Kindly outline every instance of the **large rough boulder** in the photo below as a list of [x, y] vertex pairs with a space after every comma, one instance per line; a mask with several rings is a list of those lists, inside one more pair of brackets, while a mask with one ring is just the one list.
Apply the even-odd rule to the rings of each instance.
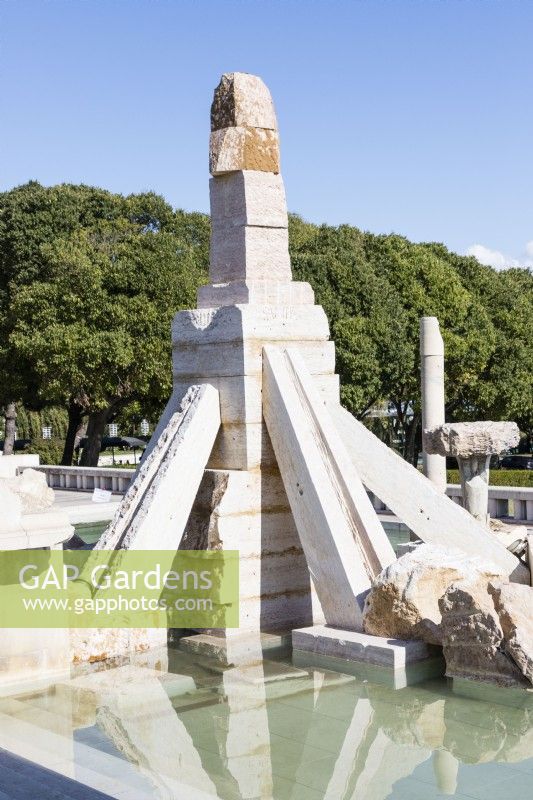
[[497, 567], [479, 558], [466, 556], [462, 551], [428, 544], [423, 544], [400, 558], [380, 573], [366, 599], [363, 617], [364, 630], [370, 634], [392, 638], [407, 639], [419, 638], [433, 644], [442, 644], [440, 600], [452, 583], [470, 579], [474, 577], [486, 586], [491, 579], [502, 577]]
[[502, 686], [525, 686], [529, 685], [518, 666], [505, 650], [503, 645], [504, 635], [498, 614], [488, 590], [488, 581], [477, 579], [452, 584], [438, 602], [442, 620], [441, 625], [443, 652], [446, 662], [446, 673], [449, 677], [479, 680]]
[[54, 490], [48, 487], [44, 473], [31, 469], [26, 469], [22, 474], [16, 477], [7, 479], [4, 482], [5, 486], [20, 499], [22, 513], [27, 514], [43, 512], [54, 504]]
[[523, 585], [498, 582], [491, 582], [488, 587], [488, 591], [492, 599], [499, 621], [503, 635], [505, 652], [518, 667], [523, 675], [533, 684], [533, 588]]

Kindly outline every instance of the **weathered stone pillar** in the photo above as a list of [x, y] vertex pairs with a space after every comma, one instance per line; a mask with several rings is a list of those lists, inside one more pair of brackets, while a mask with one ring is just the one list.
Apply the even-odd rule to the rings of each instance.
[[[444, 347], [437, 317], [422, 317], [420, 321], [421, 390], [422, 398], [422, 431], [435, 428], [445, 423], [444, 372]], [[428, 452], [423, 448], [423, 459], [424, 473], [441, 492], [446, 493], [446, 461], [443, 456]]]
[[252, 631], [282, 631], [324, 619], [311, 586], [309, 571], [262, 413], [262, 354], [264, 345], [297, 346], [323, 399], [339, 403], [339, 385], [334, 366], [334, 344], [329, 339], [328, 321], [322, 308], [315, 304], [311, 285], [292, 280], [288, 243], [288, 219], [283, 180], [280, 171], [278, 129], [272, 96], [259, 77], [237, 72], [223, 75], [213, 97], [209, 154], [211, 226], [210, 283], [198, 289], [198, 309], [178, 312], [173, 323], [173, 353], [174, 393], [185, 393], [191, 385], [209, 383], [219, 391], [221, 427], [210, 457], [185, 540], [187, 547], [236, 549], [240, 551], [240, 630], [226, 633], [226, 639]]
[[432, 430], [424, 430], [424, 446], [428, 453], [432, 454], [456, 456], [458, 462], [465, 508], [480, 522], [484, 524], [488, 522], [488, 489], [490, 456], [498, 455], [517, 445], [519, 441], [519, 429], [514, 422], [486, 422], [455, 423], [442, 425]]

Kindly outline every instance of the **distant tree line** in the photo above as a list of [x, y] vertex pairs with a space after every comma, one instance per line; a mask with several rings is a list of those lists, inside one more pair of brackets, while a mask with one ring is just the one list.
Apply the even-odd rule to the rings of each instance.
[[[64, 431], [59, 425], [53, 435], [61, 436], [61, 464], [72, 464], [75, 442], [86, 431], [81, 464], [96, 465], [106, 425], [117, 419], [157, 418], [171, 391], [170, 323], [176, 310], [195, 306], [196, 287], [207, 280], [209, 253], [209, 217], [173, 209], [153, 192], [124, 196], [86, 186], [63, 185], [46, 188], [34, 181], [0, 195], [0, 404], [5, 420], [4, 452], [9, 453], [23, 417], [53, 407], [64, 409]], [[377, 236], [350, 226], [318, 226], [291, 215], [289, 229], [294, 279], [310, 281], [328, 316], [336, 343], [343, 404], [416, 464], [421, 438], [418, 326], [421, 315], [438, 316], [446, 346], [446, 398], [448, 419], [514, 419], [529, 438], [533, 433], [533, 274], [525, 268], [498, 272], [470, 257], [458, 256], [440, 244], [414, 244], [397, 235]], [[373, 409], [389, 406], [394, 414], [375, 417]]]

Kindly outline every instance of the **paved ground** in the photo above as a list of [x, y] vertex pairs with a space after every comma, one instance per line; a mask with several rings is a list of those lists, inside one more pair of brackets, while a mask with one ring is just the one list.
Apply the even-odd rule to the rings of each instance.
[[92, 492], [87, 492], [69, 491], [55, 489], [55, 501], [59, 507], [67, 513], [72, 524], [96, 522], [110, 520], [119, 504], [121, 499], [121, 495], [113, 493], [111, 502], [105, 503], [94, 503], [92, 500]]
[[0, 748], [0, 800], [109, 800], [109, 795], [102, 793], [20, 757]]

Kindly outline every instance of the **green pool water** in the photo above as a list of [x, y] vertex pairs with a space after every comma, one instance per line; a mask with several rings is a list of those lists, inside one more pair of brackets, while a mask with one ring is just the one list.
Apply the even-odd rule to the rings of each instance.
[[477, 699], [461, 696], [443, 679], [396, 691], [378, 684], [324, 670], [295, 668], [289, 660], [267, 660], [249, 665], [222, 667], [219, 663], [184, 652], [178, 647], [134, 658], [130, 663], [59, 680], [47, 688], [0, 700], [0, 746], [122, 800], [218, 798], [222, 800], [424, 800], [452, 796], [461, 800], [530, 800], [533, 796], [533, 706], [509, 694], [517, 707], [496, 702], [489, 691], [481, 690]]
[[[76, 533], [88, 544], [92, 545], [96, 543], [108, 525], [110, 521], [103, 521], [94, 523], [82, 523], [75, 525]], [[403, 523], [382, 521], [383, 526], [394, 548], [401, 543], [409, 541], [409, 529]]]
[[90, 523], [82, 523], [74, 525], [76, 534], [82, 538], [86, 544], [94, 545], [98, 540], [108, 525], [109, 525], [109, 521], [100, 521], [102, 522]]

